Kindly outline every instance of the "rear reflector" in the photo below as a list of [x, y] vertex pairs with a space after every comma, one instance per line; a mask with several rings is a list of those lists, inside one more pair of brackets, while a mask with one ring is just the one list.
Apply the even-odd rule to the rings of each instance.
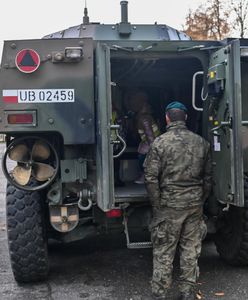
[[106, 216], [109, 218], [118, 218], [122, 216], [122, 211], [119, 209], [113, 209], [111, 210], [107, 212], [106, 211]]
[[8, 119], [7, 117], [8, 123], [9, 124], [32, 124], [33, 122], [33, 114], [8, 114]]

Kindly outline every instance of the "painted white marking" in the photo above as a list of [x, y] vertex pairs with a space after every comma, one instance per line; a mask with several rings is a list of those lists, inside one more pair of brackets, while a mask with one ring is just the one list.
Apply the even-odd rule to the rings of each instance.
[[71, 103], [75, 102], [75, 90], [73, 89], [22, 89], [18, 90], [3, 90], [3, 97], [18, 97], [18, 103], [40, 103], [38, 104], [47, 103]]
[[18, 96], [18, 90], [3, 90], [3, 97], [14, 97]]
[[214, 151], [216, 152], [220, 152], [221, 150], [221, 146], [219, 140], [218, 142], [218, 137], [216, 136], [214, 136]]

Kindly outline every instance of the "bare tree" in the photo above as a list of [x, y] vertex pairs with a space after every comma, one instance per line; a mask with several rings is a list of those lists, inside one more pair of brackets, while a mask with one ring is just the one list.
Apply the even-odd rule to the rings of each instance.
[[228, 9], [225, 6], [223, 1], [219, 0], [209, 0], [208, 3], [208, 12], [209, 16], [212, 21], [212, 34], [215, 39], [221, 39], [225, 37], [230, 32], [230, 28], [228, 23], [227, 21], [229, 13]]
[[237, 29], [241, 38], [244, 38], [246, 31], [247, 33], [248, 14], [248, 0], [231, 0], [231, 9], [234, 15], [235, 25], [235, 29]]
[[209, 39], [209, 34], [210, 30], [209, 21], [208, 17], [204, 10], [203, 6], [199, 6], [196, 11], [189, 10], [188, 14], [186, 17], [186, 22], [184, 28], [185, 33], [191, 37], [193, 39], [198, 40], [205, 39]]
[[205, 5], [201, 5], [194, 11], [190, 10], [187, 15], [185, 24], [184, 29], [186, 33], [194, 39], [212, 39], [216, 40], [218, 39], [222, 39], [227, 36], [230, 32], [230, 27], [228, 22], [228, 18], [229, 12], [224, 3], [220, 0], [208, 0]]

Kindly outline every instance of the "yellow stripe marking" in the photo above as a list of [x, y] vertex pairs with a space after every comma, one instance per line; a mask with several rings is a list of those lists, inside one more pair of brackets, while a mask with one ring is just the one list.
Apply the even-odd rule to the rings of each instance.
[[67, 223], [63, 223], [61, 226], [61, 230], [64, 232], [68, 231], [68, 224]]
[[78, 220], [78, 216], [76, 215], [72, 215], [68, 217], [68, 221], [73, 222], [74, 220], [74, 222]]
[[61, 217], [67, 217], [68, 215], [68, 210], [66, 206], [65, 207], [61, 207]]
[[62, 220], [61, 216], [51, 216], [50, 220], [51, 220], [52, 223], [61, 223], [62, 221]]

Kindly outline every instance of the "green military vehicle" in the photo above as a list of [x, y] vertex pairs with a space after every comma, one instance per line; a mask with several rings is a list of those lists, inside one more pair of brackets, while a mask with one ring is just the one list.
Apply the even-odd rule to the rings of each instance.
[[[2, 162], [2, 169], [8, 181], [6, 201], [7, 209], [7, 226], [11, 264], [15, 278], [19, 283], [45, 279], [49, 270], [47, 240], [52, 239], [69, 242], [108, 232], [125, 232], [128, 248], [152, 247], [149, 239], [137, 240], [128, 234], [136, 229], [147, 232], [151, 217], [151, 210], [144, 185], [133, 183], [138, 175], [137, 148], [138, 142], [130, 133], [125, 140], [119, 135], [120, 125], [112, 122], [112, 106], [117, 108], [128, 123], [126, 101], [131, 90], [140, 89], [147, 92], [154, 116], [164, 129], [164, 107], [172, 100], [179, 100], [185, 103], [189, 110], [188, 127], [211, 142], [213, 162], [213, 191], [205, 206], [205, 213], [211, 233], [215, 232], [215, 239], [218, 252], [223, 259], [234, 265], [248, 264], [248, 106], [248, 94], [248, 40], [193, 41], [183, 33], [163, 24], [145, 25], [133, 25], [128, 22], [127, 1], [121, 1], [122, 18], [119, 24], [109, 25], [90, 23], [86, 8], [83, 24], [34, 40], [5, 41], [0, 72], [0, 86], [2, 97], [0, 104], [0, 132], [6, 136], [6, 150]], [[119, 160], [119, 175], [125, 186], [114, 185], [114, 160]], [[113, 147], [116, 143], [120, 152], [113, 154]]]

